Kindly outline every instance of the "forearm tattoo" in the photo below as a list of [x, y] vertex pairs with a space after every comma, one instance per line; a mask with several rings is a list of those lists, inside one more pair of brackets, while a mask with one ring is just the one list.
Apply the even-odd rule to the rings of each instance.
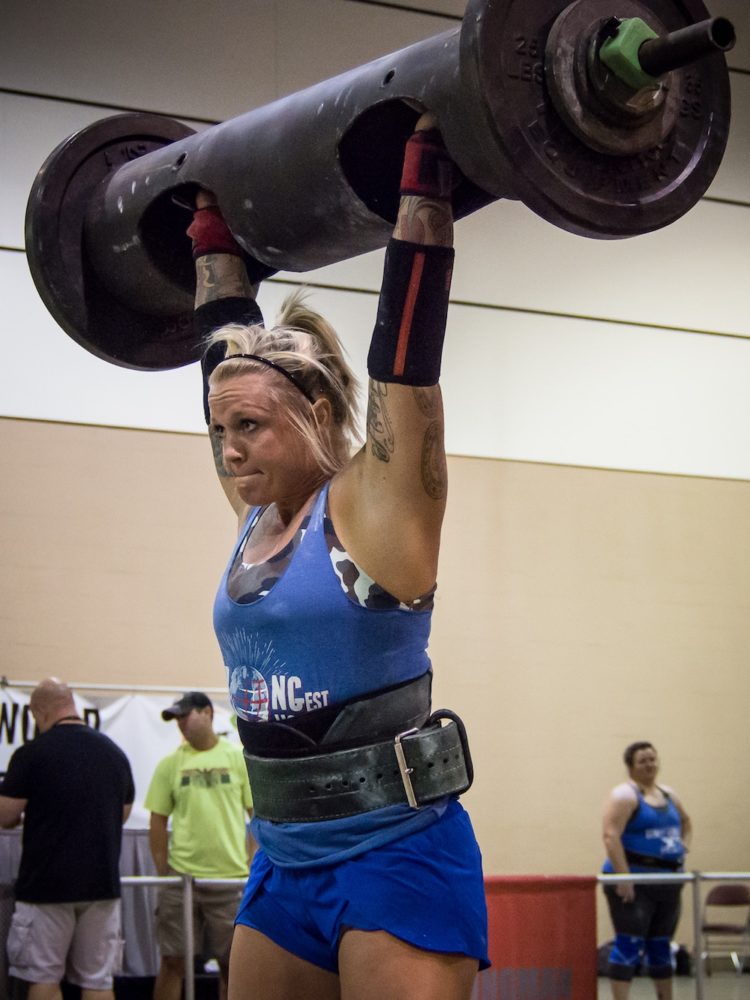
[[395, 238], [410, 242], [430, 245], [451, 246], [453, 242], [453, 224], [451, 203], [438, 200], [431, 200], [423, 197], [407, 196], [402, 198], [394, 234]]
[[220, 478], [229, 478], [230, 474], [226, 469], [223, 460], [223, 451], [221, 439], [210, 429], [209, 433], [215, 466], [217, 473]]
[[439, 415], [440, 409], [440, 396], [435, 387], [431, 386], [427, 387], [415, 387], [412, 388], [415, 401], [421, 413], [426, 417], [430, 419], [434, 419]]
[[246, 273], [244, 262], [238, 257], [226, 254], [205, 254], [196, 260], [196, 295], [195, 304], [196, 308], [209, 302], [228, 297], [253, 298], [253, 290]]
[[434, 500], [444, 500], [447, 494], [447, 463], [443, 444], [442, 425], [440, 420], [434, 420], [427, 427], [423, 440], [421, 460], [421, 474], [423, 486], [428, 496]]
[[388, 463], [395, 449], [395, 438], [387, 407], [388, 384], [370, 380], [367, 416], [367, 434], [373, 454], [378, 460]]

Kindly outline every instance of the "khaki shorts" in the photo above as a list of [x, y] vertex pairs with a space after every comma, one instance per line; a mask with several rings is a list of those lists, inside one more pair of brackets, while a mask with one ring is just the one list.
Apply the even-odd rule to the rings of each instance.
[[[207, 958], [213, 958], [223, 965], [227, 964], [232, 940], [234, 923], [242, 896], [243, 887], [207, 887], [193, 884], [193, 928], [195, 953]], [[183, 902], [182, 887], [169, 885], [160, 889], [159, 900], [156, 912], [156, 925], [157, 939], [162, 956], [184, 957]], [[169, 870], [170, 875], [179, 873]]]
[[87, 990], [111, 990], [113, 985], [113, 976], [120, 969], [123, 949], [121, 930], [120, 901], [116, 899], [90, 902], [43, 904], [16, 902], [7, 944], [10, 975], [27, 982], [44, 984], [60, 982], [64, 977], [72, 984]]

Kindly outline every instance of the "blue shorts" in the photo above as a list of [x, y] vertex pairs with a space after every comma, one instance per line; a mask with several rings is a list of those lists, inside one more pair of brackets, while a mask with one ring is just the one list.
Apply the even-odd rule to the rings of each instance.
[[345, 930], [385, 931], [409, 944], [428, 951], [464, 955], [478, 959], [481, 970], [491, 965], [487, 956], [487, 914], [480, 853], [468, 815], [457, 801], [452, 801], [441, 818], [423, 830], [335, 865], [296, 869], [275, 867], [262, 850], [257, 851], [236, 922], [258, 930], [284, 949], [321, 968], [338, 973], [338, 946]]

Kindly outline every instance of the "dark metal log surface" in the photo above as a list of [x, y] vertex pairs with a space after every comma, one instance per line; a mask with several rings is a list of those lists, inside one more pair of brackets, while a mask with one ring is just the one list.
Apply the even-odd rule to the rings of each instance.
[[[646, 152], [616, 134], [616, 155], [608, 152], [613, 126], [605, 114], [596, 140], [576, 124], [576, 114], [597, 116], [597, 109], [571, 107], [579, 100], [576, 64], [563, 51], [572, 32], [587, 40], [611, 14], [611, 0], [470, 0], [461, 26], [194, 135], [182, 124], [154, 115], [121, 115], [87, 127], [53, 151], [34, 184], [27, 213], [27, 247], [32, 274], [45, 303], [63, 328], [87, 349], [112, 362], [138, 368], [172, 368], [196, 359], [190, 319], [194, 281], [189, 239], [183, 234], [190, 217], [172, 198], [200, 186], [214, 191], [231, 230], [248, 255], [273, 270], [306, 271], [384, 246], [396, 217], [402, 150], [422, 107], [437, 115], [447, 148], [464, 177], [453, 195], [457, 219], [498, 198], [518, 198], [546, 220], [573, 233], [605, 239], [633, 236], [670, 224], [695, 205], [715, 175], [725, 148], [729, 123], [728, 76], [721, 54], [670, 74], [665, 84], [671, 116]], [[617, 16], [645, 18], [661, 33], [677, 30], [707, 16], [701, 0], [618, 0]], [[547, 42], [555, 23], [557, 52], [548, 51]]]

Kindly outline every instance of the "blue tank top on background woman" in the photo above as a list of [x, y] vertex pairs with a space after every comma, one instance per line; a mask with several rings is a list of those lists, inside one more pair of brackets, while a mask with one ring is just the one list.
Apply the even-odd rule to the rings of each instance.
[[[228, 578], [259, 516], [259, 508], [251, 509], [220, 583], [214, 606], [214, 626], [227, 671], [231, 703], [238, 717], [250, 723], [287, 720], [417, 678], [431, 669], [427, 649], [432, 612], [390, 608], [367, 608], [347, 597], [332, 565], [323, 529], [329, 488], [326, 483], [315, 500], [308, 525], [287, 567], [267, 592], [251, 603], [240, 603], [229, 597]], [[445, 812], [445, 801], [416, 810], [401, 804], [339, 820], [295, 824], [253, 819], [253, 831], [257, 841], [276, 864], [298, 867], [342, 860], [425, 827]]]
[[[637, 860], [629, 860], [629, 867], [632, 872], [648, 872], [659, 866], [659, 862], [663, 862], [665, 868], [673, 869], [682, 863], [685, 851], [682, 839], [682, 823], [679, 811], [668, 794], [662, 790], [666, 800], [664, 806], [654, 806], [646, 802], [641, 792], [637, 788], [638, 804], [636, 810], [629, 820], [621, 837], [621, 841], [626, 854], [639, 855], [655, 862], [651, 865], [638, 864]], [[602, 872], [610, 873], [614, 870], [611, 862], [608, 858], [603, 867]]]

